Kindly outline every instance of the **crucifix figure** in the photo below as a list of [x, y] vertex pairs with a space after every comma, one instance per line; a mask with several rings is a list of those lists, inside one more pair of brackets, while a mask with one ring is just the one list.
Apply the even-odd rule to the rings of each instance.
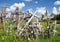
[[19, 37], [20, 35], [19, 31], [20, 33], [20, 28], [21, 28], [19, 23], [20, 21], [20, 17], [21, 19], [20, 15], [24, 14], [21, 12], [19, 12], [19, 7], [16, 7], [15, 13], [16, 17], [16, 37]]

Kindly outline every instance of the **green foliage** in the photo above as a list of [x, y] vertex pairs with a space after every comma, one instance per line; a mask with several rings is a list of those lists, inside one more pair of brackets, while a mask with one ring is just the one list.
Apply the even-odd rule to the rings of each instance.
[[52, 17], [52, 20], [55, 20], [56, 17], [56, 20], [60, 20], [60, 14], [57, 15], [55, 15], [53, 19]]

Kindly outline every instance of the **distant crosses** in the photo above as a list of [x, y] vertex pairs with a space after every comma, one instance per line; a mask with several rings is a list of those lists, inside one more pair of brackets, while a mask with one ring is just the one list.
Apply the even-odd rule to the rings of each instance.
[[3, 23], [3, 27], [5, 31], [5, 20], [7, 12], [6, 11], [7, 6], [3, 6], [3, 7], [0, 8], [2, 9], [0, 15], [1, 13], [1, 23]]
[[1, 9], [2, 7], [2, 12], [1, 13], [3, 17], [4, 18], [5, 18], [7, 13], [6, 10], [7, 6], [2, 6]]

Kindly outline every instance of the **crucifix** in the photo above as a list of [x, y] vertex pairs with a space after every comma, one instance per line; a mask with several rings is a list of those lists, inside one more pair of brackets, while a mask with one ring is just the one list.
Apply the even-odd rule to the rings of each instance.
[[19, 21], [20, 23], [20, 15], [24, 14], [21, 12], [19, 12], [19, 7], [16, 7], [15, 13], [16, 17], [16, 37], [17, 37], [21, 36], [19, 34], [20, 30], [20, 26]]

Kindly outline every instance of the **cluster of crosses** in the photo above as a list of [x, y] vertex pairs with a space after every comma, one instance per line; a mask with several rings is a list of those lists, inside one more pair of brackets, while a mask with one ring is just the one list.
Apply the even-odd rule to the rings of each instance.
[[[35, 14], [37, 13], [37, 9], [34, 13], [29, 12], [29, 11], [26, 13], [21, 12], [19, 11], [19, 7], [14, 6], [16, 7], [16, 9], [14, 13], [12, 11], [11, 13], [11, 17], [9, 25], [7, 31], [8, 33], [11, 32], [12, 27], [13, 25], [11, 24], [15, 22], [16, 24], [15, 28], [16, 32], [16, 36], [17, 38], [21, 36], [24, 36], [26, 38], [36, 38], [37, 39], [40, 34], [42, 34], [44, 38], [44, 33], [47, 32], [48, 36], [49, 39], [51, 35], [51, 31], [50, 27], [51, 29], [50, 24], [50, 20], [51, 18], [48, 13], [46, 9], [45, 17], [47, 18], [45, 18], [36, 16]], [[6, 14], [9, 14], [5, 11], [7, 7], [5, 6], [1, 8], [3, 9], [1, 13], [0, 11], [0, 16], [1, 24], [3, 25], [2, 29], [3, 27], [5, 31], [5, 25], [4, 21], [6, 20]], [[42, 20], [44, 20], [44, 18], [47, 22], [46, 30], [45, 31], [42, 25]], [[26, 21], [26, 23], [23, 28], [21, 28], [19, 22], [21, 21]], [[54, 27], [53, 32], [54, 34], [52, 35], [55, 35], [56, 29], [56, 18], [53, 24]], [[32, 22], [32, 19], [36, 19], [37, 21], [36, 22]], [[40, 18], [40, 23], [39, 21]], [[15, 14], [15, 18], [14, 16]]]

